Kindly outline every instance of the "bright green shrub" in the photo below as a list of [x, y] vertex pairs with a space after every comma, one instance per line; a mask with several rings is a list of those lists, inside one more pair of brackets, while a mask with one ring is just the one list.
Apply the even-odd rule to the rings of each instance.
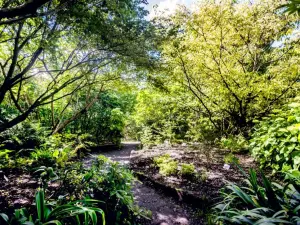
[[239, 164], [239, 160], [234, 154], [230, 153], [226, 155], [225, 155], [224, 159], [224, 163], [229, 164], [236, 163], [234, 164]]
[[158, 166], [166, 162], [171, 160], [171, 156], [168, 154], [164, 154], [164, 155], [156, 157], [155, 156], [153, 160], [155, 164], [156, 165]]
[[[221, 192], [223, 200], [213, 208], [214, 221], [211, 224], [228, 225], [233, 225], [237, 224], [244, 225], [269, 225], [293, 224], [295, 225], [300, 223], [300, 187], [296, 182], [289, 182], [282, 186], [280, 184], [271, 182], [267, 179], [263, 173], [261, 173], [262, 181], [260, 182], [255, 171], [251, 169], [249, 175], [243, 174], [247, 176], [247, 177], [245, 186], [237, 185], [229, 182], [225, 189]], [[298, 183], [299, 185], [299, 177], [298, 179]]]
[[33, 159], [32, 167], [36, 167], [43, 166], [52, 167], [56, 165], [56, 161], [54, 157], [53, 158], [53, 153], [51, 150], [43, 149], [36, 149], [35, 151], [31, 153], [31, 159]]
[[177, 174], [178, 170], [178, 163], [176, 160], [172, 160], [170, 155], [168, 154], [167, 154], [160, 156], [156, 157], [155, 156], [153, 160], [155, 164], [159, 169], [159, 173], [165, 176], [173, 175]]
[[192, 164], [182, 163], [181, 166], [180, 174], [183, 176], [191, 176], [195, 175], [195, 166]]
[[227, 137], [222, 137], [220, 141], [220, 146], [225, 149], [232, 150], [230, 151], [235, 152], [246, 151], [248, 148], [248, 141], [241, 135], [230, 135], [226, 138]]
[[177, 174], [178, 162], [174, 160], [170, 160], [172, 161], [169, 161], [165, 163], [160, 165], [159, 173], [165, 176], [174, 175], [176, 175]]
[[273, 172], [280, 171], [293, 171], [299, 175], [300, 157], [300, 103], [294, 103], [287, 106], [264, 119], [255, 126], [255, 130], [250, 141], [250, 147], [255, 158], [258, 159], [262, 167], [268, 167], [273, 169]]

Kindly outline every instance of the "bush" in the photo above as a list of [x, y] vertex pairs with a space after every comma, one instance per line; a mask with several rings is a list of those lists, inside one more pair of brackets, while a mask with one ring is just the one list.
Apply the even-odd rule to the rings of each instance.
[[165, 163], [160, 165], [159, 173], [163, 175], [164, 176], [176, 175], [177, 174], [178, 162], [174, 160], [170, 160], [172, 161], [169, 161]]
[[194, 176], [195, 174], [195, 166], [192, 164], [182, 163], [181, 166], [180, 174], [183, 176], [188, 176], [186, 177]]
[[[77, 201], [73, 202], [63, 205], [50, 204], [46, 204], [44, 190], [42, 189], [37, 191], [35, 201], [36, 210], [37, 214], [31, 215], [29, 214], [27, 209], [16, 209], [14, 214], [10, 219], [5, 213], [0, 213], [0, 224], [14, 225], [21, 224], [33, 225], [50, 224], [62, 225], [63, 224], [72, 224], [76, 222], [78, 224], [92, 225], [105, 224], [104, 212], [99, 208], [96, 207], [98, 202], [91, 199], [85, 199], [81, 201]], [[101, 222], [100, 224], [97, 214], [101, 215]]]
[[164, 155], [156, 157], [155, 156], [153, 160], [155, 164], [157, 166], [158, 166], [166, 162], [171, 160], [171, 156], [168, 154], [164, 154]]
[[163, 175], [163, 176], [176, 175], [178, 171], [178, 162], [174, 160], [171, 159], [170, 155], [166, 154], [158, 157], [155, 157], [154, 160], [155, 165], [159, 168], [159, 173]]
[[[14, 150], [18, 151], [22, 149], [32, 149], [38, 146], [43, 142], [42, 137], [45, 128], [41, 128], [38, 124], [32, 124], [28, 122], [24, 122], [22, 123], [17, 125], [5, 131], [0, 134], [0, 142], [1, 144], [0, 149], [7, 149]], [[23, 151], [24, 154], [27, 151]]]
[[250, 147], [255, 158], [258, 159], [262, 167], [268, 167], [273, 169], [273, 172], [280, 171], [291, 171], [298, 174], [300, 176], [299, 170], [300, 162], [300, 103], [293, 103], [286, 106], [281, 110], [278, 110], [268, 117], [264, 119], [255, 126], [255, 130], [250, 141]]
[[35, 151], [31, 153], [31, 159], [33, 159], [32, 167], [36, 167], [43, 166], [52, 167], [56, 165], [56, 161], [54, 157], [53, 158], [53, 153], [51, 150], [43, 149], [36, 149]]
[[245, 186], [241, 186], [231, 183], [228, 184], [222, 193], [223, 197], [223, 201], [218, 204], [213, 208], [214, 212], [214, 220], [213, 224], [227, 225], [234, 224], [248, 225], [257, 224], [300, 224], [300, 194], [299, 178], [297, 183], [290, 180], [286, 185], [282, 186], [277, 183], [272, 183], [267, 179], [263, 173], [261, 172], [262, 182], [260, 182], [255, 171], [251, 169], [248, 177], [247, 177]]
[[248, 147], [248, 142], [242, 135], [238, 135], [234, 136], [235, 135], [231, 135], [227, 137], [228, 138], [222, 137], [220, 141], [220, 146], [225, 149], [227, 149], [233, 152], [236, 152], [247, 151]]
[[100, 156], [90, 169], [85, 168], [79, 163], [73, 165], [65, 168], [67, 170], [62, 170], [60, 173], [62, 184], [60, 190], [56, 194], [56, 196], [65, 196], [66, 200], [74, 200], [82, 198], [85, 196], [89, 196], [94, 199], [101, 201], [100, 207], [105, 212], [107, 224], [134, 224], [136, 217], [142, 217], [147, 218], [146, 214], [148, 213], [134, 205], [132, 190], [132, 185], [135, 180], [132, 173], [127, 169], [115, 162], [113, 162], [103, 156]]
[[234, 154], [230, 153], [226, 155], [225, 154], [224, 161], [226, 164], [239, 164], [239, 158], [237, 158]]

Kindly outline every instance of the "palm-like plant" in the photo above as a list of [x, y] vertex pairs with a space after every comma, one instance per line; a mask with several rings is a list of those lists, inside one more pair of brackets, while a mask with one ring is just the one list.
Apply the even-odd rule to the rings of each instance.
[[233, 183], [229, 183], [222, 192], [223, 196], [223, 201], [215, 206], [214, 210], [216, 214], [215, 219], [215, 224], [235, 224], [250, 225], [295, 224], [295, 225], [300, 223], [300, 196], [299, 187], [296, 182], [289, 182], [284, 186], [273, 182], [271, 183], [261, 171], [262, 180], [260, 183], [255, 171], [251, 169], [248, 176], [243, 170], [243, 174], [247, 176], [246, 185], [242, 187]]
[[7, 225], [42, 225], [54, 224], [56, 225], [73, 224], [82, 225], [80, 224], [89, 225], [98, 225], [98, 218], [97, 213], [101, 214], [101, 224], [105, 225], [105, 218], [103, 210], [94, 206], [100, 201], [88, 199], [72, 202], [71, 203], [55, 207], [51, 207], [45, 203], [44, 189], [40, 189], [42, 190], [37, 191], [35, 200], [37, 212], [37, 215], [34, 217], [28, 213], [26, 209], [15, 210], [15, 212], [11, 219], [5, 214], [1, 213], [0, 215]]

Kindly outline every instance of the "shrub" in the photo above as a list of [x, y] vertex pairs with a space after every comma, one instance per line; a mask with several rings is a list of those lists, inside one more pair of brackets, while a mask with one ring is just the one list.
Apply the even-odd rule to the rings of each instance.
[[42, 166], [51, 167], [55, 166], [56, 162], [55, 158], [53, 156], [53, 152], [51, 150], [43, 149], [36, 149], [35, 151], [31, 153], [31, 158], [34, 160], [32, 164], [32, 167], [37, 167]]
[[163, 176], [176, 175], [177, 173], [178, 166], [178, 162], [176, 160], [172, 160], [170, 155], [166, 154], [158, 157], [154, 157], [154, 159], [153, 160], [155, 164], [159, 169], [159, 173], [163, 175]]
[[247, 225], [258, 224], [298, 224], [300, 221], [300, 194], [299, 190], [300, 186], [295, 182], [288, 182], [284, 187], [277, 183], [271, 183], [262, 172], [261, 174], [262, 182], [260, 182], [255, 171], [251, 169], [248, 177], [245, 173], [243, 174], [247, 177], [245, 186], [237, 185], [233, 183], [229, 183], [222, 192], [223, 200], [213, 208], [215, 217], [213, 224], [236, 224]]
[[236, 152], [247, 151], [248, 147], [248, 141], [241, 135], [229, 135], [227, 138], [223, 137], [221, 138], [220, 143], [221, 147], [229, 150], [233, 152]]
[[37, 214], [31, 215], [29, 214], [27, 209], [16, 209], [14, 214], [10, 219], [5, 213], [0, 213], [0, 220], [1, 224], [14, 225], [19, 224], [36, 225], [57, 224], [55, 225], [70, 224], [75, 224], [96, 225], [100, 224], [97, 214], [98, 212], [101, 216], [101, 224], [105, 224], [104, 212], [99, 208], [95, 205], [99, 202], [91, 199], [85, 199], [81, 201], [77, 201], [63, 205], [54, 206], [49, 204], [46, 204], [44, 190], [42, 189], [37, 191], [35, 200], [36, 210]]
[[164, 155], [156, 157], [155, 156], [153, 160], [155, 164], [157, 166], [158, 166], [162, 164], [171, 160], [171, 156], [168, 154], [164, 154]]
[[224, 161], [226, 164], [239, 164], [239, 160], [234, 154], [230, 153], [226, 155], [225, 154]]
[[96, 145], [93, 141], [93, 139], [92, 135], [88, 134], [82, 134], [75, 140], [73, 145], [75, 146], [74, 151], [73, 149], [72, 154], [77, 156], [77, 158], [85, 157], [83, 156], [90, 152], [90, 149]]
[[182, 163], [181, 166], [180, 174], [183, 176], [188, 176], [186, 177], [194, 176], [195, 174], [195, 166], [192, 164]]
[[[18, 150], [25, 149], [32, 149], [41, 144], [43, 140], [42, 136], [44, 131], [44, 128], [40, 128], [39, 124], [33, 124], [28, 122], [24, 122], [22, 123], [17, 125], [1, 133], [0, 136], [1, 149], [6, 148], [6, 149], [15, 150], [20, 151]], [[22, 153], [26, 153], [25, 151]]]
[[294, 103], [286, 106], [281, 110], [278, 110], [268, 117], [264, 119], [255, 126], [255, 130], [252, 136], [250, 147], [255, 158], [258, 159], [262, 167], [268, 167], [273, 169], [273, 172], [280, 171], [291, 171], [298, 174], [300, 176], [299, 170], [300, 162], [300, 103]]
[[103, 156], [99, 156], [90, 169], [85, 168], [79, 163], [66, 167], [65, 170], [61, 171], [60, 175], [62, 183], [60, 190], [56, 194], [56, 196], [66, 196], [66, 200], [73, 200], [82, 198], [86, 195], [103, 202], [99, 206], [104, 210], [106, 216], [107, 224], [132, 224], [136, 217], [147, 217], [147, 212], [145, 212], [134, 205], [132, 190], [132, 184], [135, 180], [133, 174], [127, 169], [115, 162], [113, 162]]
[[160, 165], [159, 173], [165, 176], [175, 175], [177, 174], [178, 162], [174, 160], [172, 160]]

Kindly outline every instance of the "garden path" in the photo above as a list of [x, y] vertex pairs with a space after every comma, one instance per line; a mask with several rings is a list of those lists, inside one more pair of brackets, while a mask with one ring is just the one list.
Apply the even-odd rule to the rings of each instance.
[[[152, 211], [152, 220], [147, 223], [147, 225], [199, 225], [203, 224], [202, 219], [197, 216], [197, 212], [191, 206], [184, 203], [180, 202], [176, 199], [170, 196], [166, 196], [162, 191], [152, 186], [151, 183], [137, 181], [134, 186], [133, 189], [134, 198], [137, 205]], [[139, 146], [139, 142], [134, 142], [128, 143], [122, 143], [122, 148], [120, 149], [107, 151], [95, 152], [91, 154], [92, 155], [85, 160], [85, 164], [91, 164], [94, 159], [99, 155], [103, 155], [109, 158], [114, 161], [116, 161], [125, 166], [129, 166], [130, 160], [130, 154], [132, 150], [137, 150]]]

